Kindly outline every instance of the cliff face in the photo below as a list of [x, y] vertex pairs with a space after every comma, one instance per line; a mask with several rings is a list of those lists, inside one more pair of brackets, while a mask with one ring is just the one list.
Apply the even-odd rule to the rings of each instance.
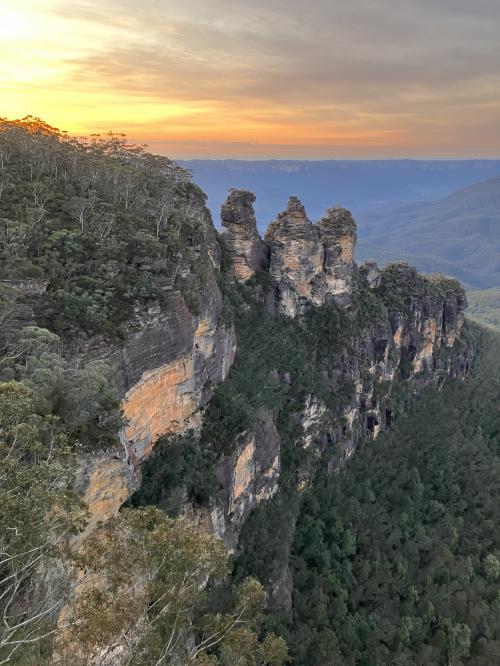
[[[360, 439], [374, 438], [405, 410], [408, 400], [429, 385], [439, 386], [448, 378], [464, 376], [468, 370], [472, 352], [465, 343], [460, 346], [459, 337], [464, 321], [465, 297], [462, 291], [453, 288], [447, 293], [434, 293], [431, 283], [426, 293], [409, 297], [403, 306], [396, 304], [388, 307], [387, 315], [372, 324], [356, 342], [350, 354], [344, 353], [343, 372], [353, 383], [354, 389], [343, 410], [344, 420], [341, 434], [337, 424], [330, 433], [330, 439], [341, 443], [329, 464], [332, 469], [339, 470], [346, 459], [353, 454]], [[376, 275], [372, 265], [366, 279], [374, 291], [393, 288], [395, 282], [404, 287], [416, 282], [424, 285], [424, 279], [412, 268], [403, 264], [389, 267]], [[403, 401], [399, 401], [398, 392], [403, 392]], [[321, 446], [325, 447], [324, 432]], [[335, 391], [335, 379], [331, 387]]]
[[318, 228], [308, 220], [304, 207], [296, 197], [290, 197], [286, 210], [278, 215], [277, 220], [271, 224], [264, 237], [270, 248], [270, 273], [276, 281], [280, 311], [291, 316], [299, 315], [309, 303], [320, 305], [323, 301], [321, 291], [321, 279], [323, 271], [324, 252]]
[[325, 277], [325, 295], [330, 294], [341, 299], [341, 302], [348, 302], [348, 297], [352, 290], [352, 280], [354, 264], [354, 252], [357, 235], [356, 225], [349, 211], [341, 208], [330, 208], [318, 224], [324, 250], [324, 256], [323, 269]]
[[[241, 287], [230, 278], [225, 288], [236, 298], [232, 309], [237, 321], [243, 313], [266, 302], [264, 318], [289, 318], [298, 334], [304, 328], [317, 348], [302, 370], [291, 370], [266, 350], [275, 345], [277, 357], [283, 340], [260, 338], [258, 327], [251, 330], [252, 342], [262, 346], [262, 358], [251, 361], [244, 348], [240, 366], [249, 363], [244, 380], [252, 384], [255, 364], [267, 363], [262, 387], [247, 399], [255, 411], [249, 424], [236, 431], [228, 448], [218, 456], [213, 472], [219, 489], [204, 505], [186, 499], [181, 512], [201, 528], [217, 533], [231, 552], [238, 552], [241, 533], [253, 512], [281, 492], [285, 472], [296, 494], [308, 486], [320, 463], [333, 472], [339, 470], [363, 438], [374, 438], [404, 410], [407, 399], [429, 384], [440, 384], [448, 377], [463, 375], [467, 370], [471, 352], [459, 340], [466, 303], [463, 292], [454, 281], [424, 279], [404, 263], [381, 270], [373, 263], [355, 266], [356, 225], [348, 211], [332, 207], [317, 224], [311, 224], [300, 201], [292, 196], [285, 211], [271, 224], [263, 242], [258, 235], [251, 192], [232, 190], [222, 208], [223, 238], [233, 261], [232, 273]], [[124, 500], [141, 484], [141, 464], [155, 465], [154, 444], [159, 435], [179, 435], [191, 429], [198, 438], [205, 419], [204, 410], [219, 382], [228, 381], [230, 395], [247, 389], [227, 376], [237, 351], [234, 326], [222, 319], [223, 301], [216, 277], [222, 278], [220, 251], [209, 215], [205, 212], [206, 244], [198, 250], [210, 268], [199, 288], [200, 311], [193, 315], [180, 291], [173, 290], [161, 306], [137, 316], [122, 347], [106, 354], [116, 370], [115, 378], [122, 391], [124, 412], [128, 422], [122, 434], [122, 456], [102, 455], [83, 466], [80, 486], [90, 506], [93, 523], [116, 513]], [[269, 581], [274, 606], [286, 608], [289, 602], [287, 571], [281, 567]], [[322, 334], [307, 314], [316, 311], [344, 321], [332, 339], [328, 322]], [[316, 385], [306, 391], [300, 376], [312, 362], [317, 377]], [[269, 408], [265, 391], [277, 391], [283, 398]], [[268, 275], [267, 287], [257, 286], [249, 279], [262, 273]], [[248, 333], [238, 333], [238, 345], [246, 346]], [[232, 405], [228, 404], [219, 418], [231, 415]], [[291, 471], [290, 458], [298, 458]]]
[[233, 325], [222, 320], [222, 297], [215, 277], [220, 268], [220, 249], [209, 213], [202, 206], [199, 221], [205, 230], [204, 245], [199, 247], [200, 260], [206, 267], [205, 279], [193, 287], [200, 306], [197, 313], [190, 311], [183, 295], [179, 290], [172, 289], [166, 296], [163, 303], [141, 312], [130, 322], [128, 334], [122, 346], [97, 350], [98, 354], [105, 357], [114, 369], [114, 380], [123, 396], [123, 409], [126, 425], [121, 435], [122, 455], [106, 453], [88, 458], [82, 466], [79, 485], [89, 506], [92, 524], [116, 514], [123, 502], [137, 489], [141, 481], [140, 465], [153, 451], [155, 442], [160, 435], [171, 435], [199, 426], [201, 411], [211, 397], [214, 387], [226, 377], [236, 352], [236, 339]]

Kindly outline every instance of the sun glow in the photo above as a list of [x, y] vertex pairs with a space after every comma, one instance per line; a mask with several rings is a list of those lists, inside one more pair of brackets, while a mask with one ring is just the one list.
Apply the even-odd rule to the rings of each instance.
[[[15, 118], [36, 114], [54, 126], [79, 134], [112, 130], [123, 131], [136, 140], [166, 142], [182, 156], [182, 143], [201, 154], [254, 156], [274, 154], [278, 157], [442, 155], [451, 148], [493, 156], [500, 151], [497, 128], [500, 115], [500, 74], [479, 69], [459, 82], [452, 70], [448, 81], [434, 75], [435, 68], [423, 59], [440, 57], [440, 67], [451, 70], [460, 59], [441, 57], [445, 32], [434, 46], [438, 56], [429, 51], [429, 43], [419, 38], [415, 20], [402, 13], [401, 21], [409, 21], [409, 38], [399, 40], [395, 31], [381, 52], [377, 29], [384, 30], [389, 16], [375, 14], [381, 26], [358, 41], [359, 19], [335, 32], [336, 18], [346, 21], [339, 3], [325, 4], [324, 12], [331, 17], [310, 25], [304, 19], [316, 20], [298, 0], [285, 18], [275, 4], [257, 0], [250, 4], [236, 0], [230, 14], [224, 0], [161, 0], [70, 0], [0, 0], [0, 116]], [[457, 35], [448, 44], [453, 56]], [[481, 44], [486, 36], [487, 25], [481, 27]], [[459, 25], [460, 48], [464, 48]], [[323, 41], [315, 34], [323, 31]]]

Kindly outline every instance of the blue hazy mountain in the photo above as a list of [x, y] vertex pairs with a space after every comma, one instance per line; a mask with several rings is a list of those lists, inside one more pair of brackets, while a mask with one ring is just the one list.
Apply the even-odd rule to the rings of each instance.
[[360, 238], [358, 253], [359, 258], [371, 258], [381, 263], [397, 259], [406, 259], [425, 272], [441, 272], [458, 277], [468, 289], [482, 289], [500, 285], [500, 177], [462, 188], [435, 202], [427, 203], [388, 204], [374, 207], [358, 214]]
[[208, 202], [214, 217], [214, 222], [218, 225], [220, 206], [230, 187], [249, 189], [257, 195], [255, 208], [260, 229], [262, 232], [284, 207], [289, 195], [293, 194], [301, 198], [311, 219], [319, 218], [327, 207], [338, 203], [352, 210], [356, 214], [365, 209], [372, 209], [387, 203], [429, 201], [436, 200], [449, 194], [460, 187], [500, 175], [500, 160], [335, 160], [313, 161], [273, 160], [265, 161], [215, 160], [191, 160], [178, 162], [192, 170], [195, 180], [208, 195]]

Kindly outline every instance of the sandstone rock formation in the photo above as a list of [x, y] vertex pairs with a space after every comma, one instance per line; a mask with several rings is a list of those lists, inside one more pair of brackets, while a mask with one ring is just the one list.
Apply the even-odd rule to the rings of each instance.
[[376, 288], [380, 286], [381, 277], [381, 273], [380, 269], [376, 263], [372, 261], [364, 261], [359, 267], [360, 273], [364, 276], [367, 281], [369, 288], [372, 289]]
[[324, 252], [318, 228], [310, 222], [306, 215], [305, 209], [297, 197], [290, 197], [286, 210], [278, 215], [277, 220], [270, 225], [265, 235], [265, 239], [270, 249], [270, 273], [277, 283], [279, 310], [290, 316], [301, 314], [310, 303], [321, 304], [323, 300], [321, 290], [322, 285]]
[[256, 422], [251, 429], [240, 434], [234, 444], [234, 450], [220, 459], [217, 465], [216, 474], [221, 490], [219, 495], [211, 499], [208, 505], [200, 506], [187, 501], [183, 502], [182, 515], [201, 529], [216, 534], [223, 542], [229, 552], [234, 553], [237, 548], [241, 529], [251, 513], [258, 505], [272, 498], [279, 490], [279, 481], [281, 470], [281, 440], [271, 413], [266, 410], [262, 410]]
[[261, 270], [267, 269], [269, 262], [267, 245], [261, 240], [258, 232], [253, 205], [256, 196], [249, 191], [232, 189], [221, 208], [221, 221], [223, 228], [223, 238], [232, 257], [235, 277], [244, 283], [257, 272]]
[[220, 211], [226, 244], [233, 260], [235, 277], [244, 283], [259, 270], [268, 270], [276, 283], [276, 304], [279, 312], [292, 317], [302, 314], [312, 305], [322, 305], [330, 300], [347, 305], [352, 291], [352, 280], [354, 265], [354, 249], [356, 241], [356, 225], [349, 211], [340, 207], [328, 209], [324, 217], [316, 224], [311, 223], [301, 202], [297, 197], [290, 197], [287, 207], [267, 229], [264, 244], [258, 235], [253, 207], [254, 195], [246, 191], [232, 190]]
[[354, 265], [354, 252], [357, 235], [356, 224], [350, 212], [343, 208], [337, 207], [328, 209], [325, 216], [319, 221], [318, 225], [324, 250], [324, 261], [323, 266], [326, 285], [325, 296], [329, 294], [340, 299], [344, 299], [347, 303], [352, 290], [352, 280]]

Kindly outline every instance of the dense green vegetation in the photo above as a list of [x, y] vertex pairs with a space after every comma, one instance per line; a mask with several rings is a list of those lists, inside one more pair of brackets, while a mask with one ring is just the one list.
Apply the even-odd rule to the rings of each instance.
[[478, 355], [469, 378], [448, 383], [441, 392], [430, 389], [390, 431], [362, 448], [334, 482], [321, 472], [300, 506], [290, 560], [294, 584], [292, 621], [283, 631], [289, 640], [295, 663], [309, 666], [325, 664], [362, 664], [481, 665], [488, 666], [500, 660], [500, 536], [498, 521], [498, 504], [500, 497], [500, 421], [498, 410], [500, 395], [500, 339], [483, 331], [475, 330]]
[[147, 153], [142, 147], [129, 144], [123, 135], [94, 136], [83, 140], [73, 139], [35, 118], [29, 117], [21, 121], [0, 120], [0, 280], [21, 281], [30, 280], [47, 286], [36, 300], [37, 322], [66, 338], [102, 335], [113, 338], [121, 335], [135, 308], [160, 301], [174, 284], [184, 292], [191, 308], [198, 307], [193, 284], [206, 274], [203, 259], [197, 249], [205, 240], [205, 228], [199, 221], [204, 205], [204, 195], [191, 181], [189, 173], [166, 158]]
[[468, 305], [467, 316], [471, 319], [485, 325], [500, 331], [500, 287], [478, 291], [467, 292]]
[[46, 329], [35, 326], [27, 326], [10, 331], [0, 329], [0, 381], [18, 381], [29, 390], [33, 413], [37, 418], [52, 419], [52, 433], [64, 432], [75, 442], [87, 449], [103, 449], [117, 444], [118, 432], [123, 423], [117, 391], [110, 382], [110, 370], [107, 364], [100, 360], [81, 362], [78, 358], [66, 357], [63, 353], [63, 346], [59, 337]]
[[415, 300], [463, 294], [462, 286], [458, 280], [439, 274], [433, 274], [426, 276], [419, 274], [414, 267], [402, 262], [396, 262], [387, 265], [381, 273], [381, 283], [378, 290], [387, 306], [391, 309], [405, 312]]
[[[114, 135], [77, 141], [33, 118], [11, 122], [0, 119], [0, 617], [0, 663], [30, 666], [53, 663], [55, 649], [60, 663], [82, 666], [115, 663], [115, 649], [123, 664], [234, 665], [236, 657], [242, 666], [278, 666], [288, 659], [284, 640], [261, 629], [267, 594], [259, 582], [248, 578], [236, 586], [227, 585], [224, 610], [213, 610], [211, 586], [226, 577], [228, 556], [219, 540], [154, 507], [128, 508], [104, 524], [87, 529], [90, 515], [81, 497], [88, 460], [108, 462], [117, 454], [123, 418], [108, 364], [80, 352], [87, 338], [111, 341], [124, 334], [124, 325], [146, 305], [161, 303], [165, 293], [175, 286], [181, 290], [190, 308], [197, 309], [197, 288], [206, 274], [199, 246], [208, 242], [203, 195], [190, 181], [189, 174], [165, 158], [156, 157]], [[181, 454], [171, 456], [166, 474], [174, 480], [188, 469], [192, 477], [187, 496], [201, 503], [213, 492], [207, 472], [214, 454], [184, 442]]]

